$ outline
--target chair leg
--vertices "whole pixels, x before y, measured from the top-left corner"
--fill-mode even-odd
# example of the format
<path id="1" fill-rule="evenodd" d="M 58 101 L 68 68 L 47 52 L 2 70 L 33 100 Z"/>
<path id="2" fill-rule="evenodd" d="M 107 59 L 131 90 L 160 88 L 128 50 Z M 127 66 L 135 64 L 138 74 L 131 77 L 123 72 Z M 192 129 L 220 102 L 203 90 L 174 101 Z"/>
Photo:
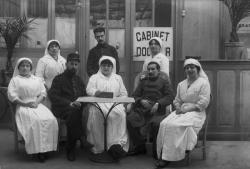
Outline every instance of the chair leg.
<path id="1" fill-rule="evenodd" d="M 206 160 L 206 147 L 204 147 L 203 150 L 203 160 Z"/>
<path id="2" fill-rule="evenodd" d="M 19 144 L 17 138 L 15 138 L 15 152 L 18 153 L 19 151 Z"/>
<path id="3" fill-rule="evenodd" d="M 206 140 L 203 141 L 203 146 L 202 150 L 203 154 L 203 160 L 206 160 Z"/>
<path id="4" fill-rule="evenodd" d="M 202 144 L 203 148 L 202 146 L 203 156 L 203 160 L 206 160 L 206 131 L 204 134 L 203 145 Z"/>
<path id="5" fill-rule="evenodd" d="M 189 166 L 191 162 L 190 153 L 192 152 L 188 150 L 186 152 L 186 165 Z"/>
<path id="6" fill-rule="evenodd" d="M 57 148 L 57 152 L 60 152 L 60 145 L 61 131 L 61 123 L 60 119 L 57 119 L 58 123 L 58 135 Z"/>
<path id="7" fill-rule="evenodd" d="M 18 133 L 17 134 L 18 130 L 17 132 L 17 126 L 12 127 L 14 128 L 14 132 L 13 130 L 14 134 L 14 148 L 16 153 L 20 152 L 19 151 L 19 146 Z"/>

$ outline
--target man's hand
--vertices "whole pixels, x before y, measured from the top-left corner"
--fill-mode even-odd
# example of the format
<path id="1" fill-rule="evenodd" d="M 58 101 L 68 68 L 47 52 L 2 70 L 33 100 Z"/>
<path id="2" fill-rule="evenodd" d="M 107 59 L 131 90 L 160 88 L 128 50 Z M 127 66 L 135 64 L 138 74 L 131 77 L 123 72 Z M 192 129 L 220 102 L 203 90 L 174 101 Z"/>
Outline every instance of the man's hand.
<path id="1" fill-rule="evenodd" d="M 98 90 L 96 91 L 94 96 L 98 97 L 100 95 L 101 91 Z"/>
<path id="2" fill-rule="evenodd" d="M 127 104 L 126 108 L 126 112 L 130 112 L 132 108 L 132 103 L 128 103 L 130 104 Z"/>
<path id="3" fill-rule="evenodd" d="M 160 103 L 156 102 L 151 109 L 151 112 L 149 113 L 153 114 L 157 112 L 159 105 L 159 104 Z"/>
<path id="4" fill-rule="evenodd" d="M 176 108 L 176 112 L 175 110 L 176 115 L 183 114 L 185 113 L 179 108 Z"/>
<path id="5" fill-rule="evenodd" d="M 142 99 L 140 102 L 143 107 L 147 109 L 151 109 L 151 105 L 149 101 L 145 99 Z"/>
<path id="6" fill-rule="evenodd" d="M 80 109 L 81 105 L 81 103 L 77 101 L 73 101 L 75 102 L 71 102 L 70 105 L 71 107 L 75 108 Z"/>

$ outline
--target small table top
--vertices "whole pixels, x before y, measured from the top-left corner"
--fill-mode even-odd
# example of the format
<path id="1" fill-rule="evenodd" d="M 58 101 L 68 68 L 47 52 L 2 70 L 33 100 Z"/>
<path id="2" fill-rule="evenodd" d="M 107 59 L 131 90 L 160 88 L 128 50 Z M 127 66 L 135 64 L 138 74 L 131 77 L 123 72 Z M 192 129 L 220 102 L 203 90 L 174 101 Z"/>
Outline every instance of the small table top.
<path id="1" fill-rule="evenodd" d="M 116 102 L 121 103 L 133 103 L 135 102 L 134 98 L 130 97 L 119 97 L 107 98 L 103 98 L 91 96 L 83 96 L 85 97 L 80 97 L 76 100 L 80 102 L 95 103 L 118 103 Z"/>

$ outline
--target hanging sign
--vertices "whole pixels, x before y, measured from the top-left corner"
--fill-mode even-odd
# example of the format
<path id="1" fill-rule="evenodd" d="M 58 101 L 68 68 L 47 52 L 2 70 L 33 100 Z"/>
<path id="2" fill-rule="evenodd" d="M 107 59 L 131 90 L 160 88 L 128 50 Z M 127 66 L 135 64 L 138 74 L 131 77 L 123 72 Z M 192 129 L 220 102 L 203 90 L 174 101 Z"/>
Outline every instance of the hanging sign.
<path id="1" fill-rule="evenodd" d="M 162 53 L 165 54 L 171 61 L 173 58 L 173 31 L 172 27 L 136 27 L 134 28 L 133 37 L 133 60 L 136 61 L 143 61 L 146 59 L 144 58 L 150 57 L 149 40 L 153 37 L 158 37 L 162 39 L 163 43 Z"/>

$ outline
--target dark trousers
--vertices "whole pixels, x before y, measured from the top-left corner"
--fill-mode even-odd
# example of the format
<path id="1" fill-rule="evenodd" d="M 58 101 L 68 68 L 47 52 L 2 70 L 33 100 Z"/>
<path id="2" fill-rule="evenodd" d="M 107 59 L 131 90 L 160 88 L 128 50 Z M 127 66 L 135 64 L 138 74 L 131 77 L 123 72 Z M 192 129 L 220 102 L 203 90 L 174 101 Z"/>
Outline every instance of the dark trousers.
<path id="1" fill-rule="evenodd" d="M 145 144 L 145 137 L 141 135 L 140 131 L 140 127 L 133 127 L 130 122 L 130 121 L 127 120 L 127 128 L 131 139 L 135 146 L 137 147 L 141 146 Z M 151 123 L 151 128 L 150 135 L 152 139 L 153 145 L 153 154 L 155 157 L 156 153 L 156 144 L 157 136 L 159 128 L 160 123 Z"/>
<path id="2" fill-rule="evenodd" d="M 135 146 L 139 146 L 143 144 L 145 144 L 145 138 L 141 135 L 140 131 L 140 127 L 134 127 L 132 126 L 130 121 L 128 119 L 127 121 L 127 127 L 129 134 L 130 138 Z"/>
<path id="3" fill-rule="evenodd" d="M 66 122 L 67 130 L 67 150 L 69 151 L 75 148 L 75 147 L 77 140 L 81 139 L 81 137 L 85 135 L 85 132 L 82 125 L 82 109 L 73 109 L 64 113 L 63 118 Z"/>
<path id="4" fill-rule="evenodd" d="M 152 151 L 154 157 L 157 158 L 157 152 L 156 148 L 157 144 L 156 146 L 158 132 L 160 124 L 161 123 L 152 123 L 151 126 L 151 132 L 152 140 L 153 144 Z"/>

